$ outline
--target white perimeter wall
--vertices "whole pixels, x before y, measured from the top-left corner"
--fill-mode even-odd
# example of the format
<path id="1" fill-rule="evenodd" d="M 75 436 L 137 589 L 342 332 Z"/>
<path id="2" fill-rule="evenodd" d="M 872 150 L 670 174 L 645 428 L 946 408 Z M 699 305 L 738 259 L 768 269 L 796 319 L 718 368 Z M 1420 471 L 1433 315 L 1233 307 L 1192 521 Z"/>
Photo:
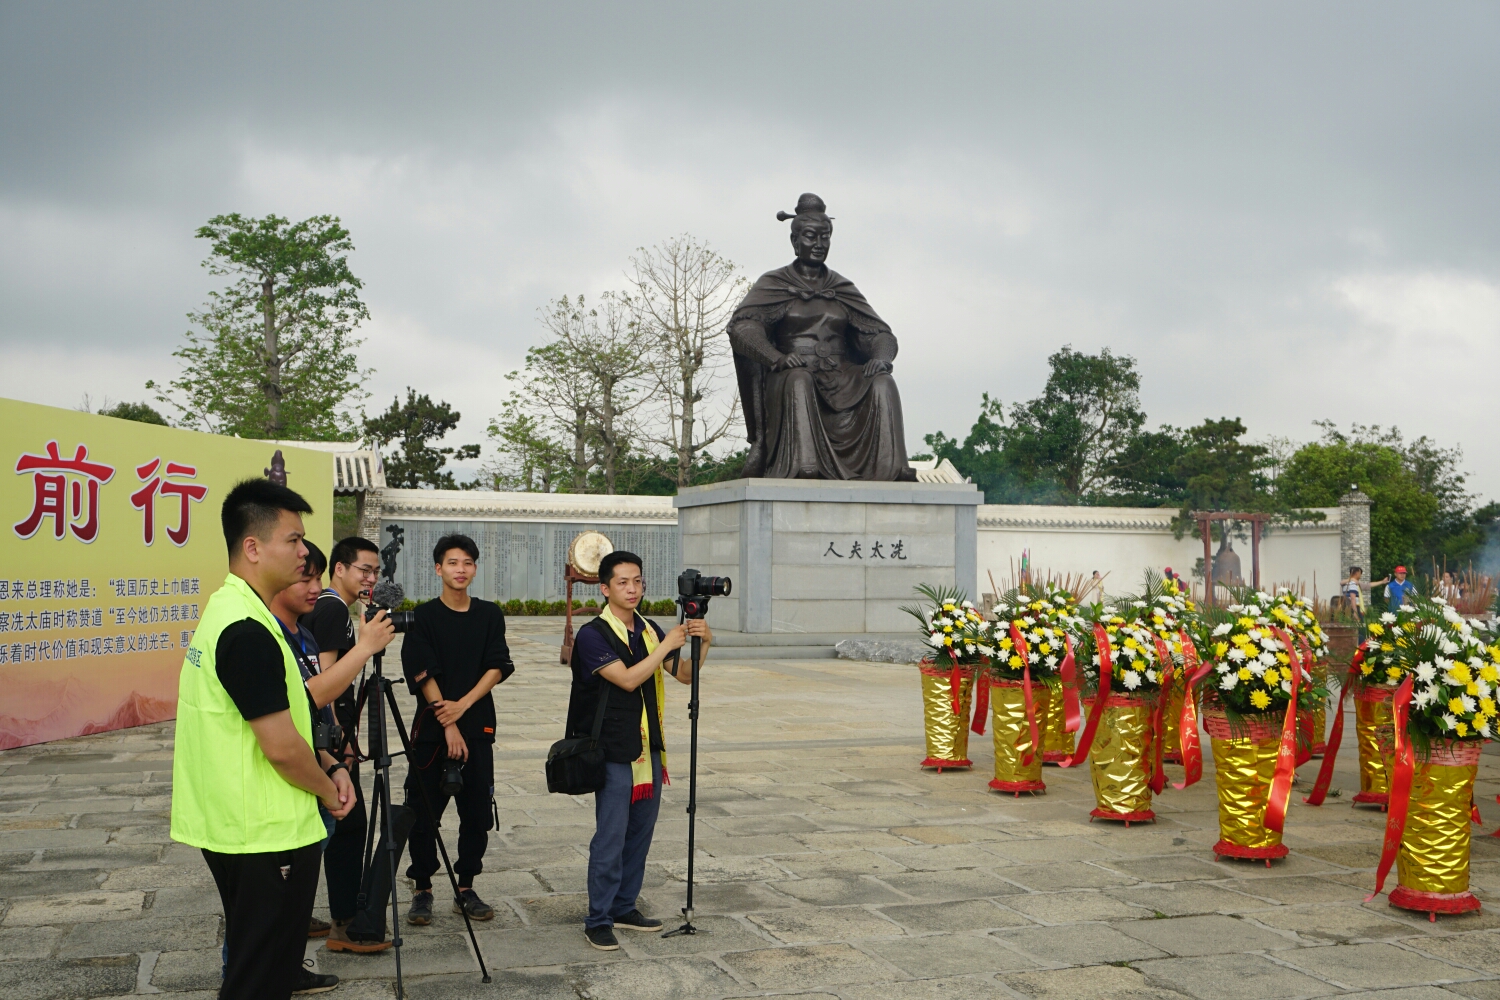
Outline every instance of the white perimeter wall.
<path id="1" fill-rule="evenodd" d="M 1187 576 L 1202 553 L 1202 543 L 1189 535 L 1177 541 L 1171 531 L 1172 509 L 1063 506 L 983 505 L 978 508 L 978 591 L 989 591 L 988 569 L 1003 588 L 1025 549 L 1029 549 L 1034 573 L 1108 573 L 1106 592 L 1122 595 L 1138 588 L 1144 569 L 1170 567 Z M 386 489 L 377 500 L 386 519 L 548 522 L 572 522 L 610 532 L 607 524 L 676 523 L 671 497 L 501 493 Z M 1336 593 L 1340 575 L 1340 508 L 1325 508 L 1326 520 L 1307 526 L 1268 529 L 1261 546 L 1263 586 L 1301 582 L 1324 599 Z M 1252 576 L 1249 540 L 1235 545 L 1246 581 Z"/>
<path id="2" fill-rule="evenodd" d="M 1108 573 L 1104 589 L 1113 595 L 1136 590 L 1147 567 L 1160 572 L 1168 566 L 1187 577 L 1203 554 L 1202 542 L 1190 534 L 1174 540 L 1170 524 L 1176 512 L 1172 509 L 1009 505 L 983 505 L 978 508 L 978 572 L 981 593 L 990 591 L 988 570 L 1002 588 L 1020 564 L 1023 551 L 1029 549 L 1033 575 Z M 1311 597 L 1315 581 L 1318 595 L 1325 599 L 1338 591 L 1340 551 L 1340 509 L 1325 508 L 1326 519 L 1313 525 L 1285 528 L 1269 527 L 1261 543 L 1261 586 L 1302 583 Z M 1245 581 L 1251 580 L 1251 552 L 1248 540 L 1235 543 Z"/>

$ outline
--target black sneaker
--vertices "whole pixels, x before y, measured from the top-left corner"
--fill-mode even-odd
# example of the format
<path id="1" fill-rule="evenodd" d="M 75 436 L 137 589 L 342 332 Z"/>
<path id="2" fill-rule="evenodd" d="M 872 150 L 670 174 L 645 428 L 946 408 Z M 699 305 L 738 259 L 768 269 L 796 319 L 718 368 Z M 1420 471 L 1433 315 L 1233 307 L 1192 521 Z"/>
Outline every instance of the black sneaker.
<path id="1" fill-rule="evenodd" d="M 303 968 L 299 969 L 298 978 L 292 995 L 302 995 L 329 992 L 337 987 L 340 980 L 336 975 L 326 974 L 320 974 L 312 970 L 313 959 L 306 959 L 303 964 Z"/>
<path id="2" fill-rule="evenodd" d="M 483 902 L 472 888 L 462 888 L 452 907 L 455 913 L 466 913 L 471 920 L 487 921 L 493 918 L 495 913 L 494 908 Z"/>
<path id="3" fill-rule="evenodd" d="M 585 935 L 590 945 L 597 950 L 606 951 L 619 950 L 619 943 L 613 932 L 612 928 L 608 926 L 600 926 L 592 928 L 585 927 Z"/>
<path id="4" fill-rule="evenodd" d="M 629 914 L 614 919 L 614 927 L 637 931 L 652 932 L 658 932 L 664 927 L 661 920 L 644 916 L 638 909 L 634 909 Z"/>
<path id="5" fill-rule="evenodd" d="M 432 909 L 434 898 L 431 890 L 419 890 L 413 896 L 407 914 L 407 922 L 412 925 L 424 926 L 431 924 L 433 913 Z"/>

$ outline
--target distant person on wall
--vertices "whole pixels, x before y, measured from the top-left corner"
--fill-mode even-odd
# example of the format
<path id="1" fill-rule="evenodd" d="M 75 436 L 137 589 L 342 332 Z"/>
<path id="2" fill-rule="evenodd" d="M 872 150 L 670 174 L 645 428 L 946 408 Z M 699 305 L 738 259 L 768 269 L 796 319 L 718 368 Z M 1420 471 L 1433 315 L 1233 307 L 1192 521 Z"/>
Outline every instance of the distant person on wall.
<path id="1" fill-rule="evenodd" d="M 269 605 L 279 593 L 302 580 L 308 554 L 301 515 L 312 511 L 301 495 L 266 479 L 241 482 L 226 495 L 221 518 L 229 553 L 229 576 L 206 604 L 181 670 L 174 750 L 170 832 L 174 840 L 200 848 L 219 890 L 225 921 L 225 973 L 219 1000 L 287 1000 L 294 990 L 326 990 L 337 984 L 337 977 L 304 973 L 303 954 L 315 896 L 321 846 L 327 832 L 318 804 L 336 819 L 346 815 L 356 800 L 346 771 L 330 754 L 312 749 L 312 726 L 316 714 L 295 655 Z"/>
<path id="2" fill-rule="evenodd" d="M 462 787 L 455 796 L 459 821 L 458 858 L 454 868 L 461 889 L 452 909 L 477 920 L 490 920 L 495 912 L 473 889 L 474 878 L 480 873 L 492 821 L 493 783 L 493 747 L 496 719 L 492 688 L 513 673 L 514 667 L 505 637 L 505 618 L 497 603 L 472 597 L 467 592 L 477 573 L 478 547 L 468 535 L 452 534 L 440 538 L 434 549 L 435 570 L 442 583 L 442 595 L 417 606 L 401 652 L 404 674 L 420 705 L 412 725 L 413 757 L 406 782 L 407 804 L 417 816 L 408 841 L 411 863 L 406 873 L 416 884 L 407 919 L 413 925 L 429 925 L 433 916 L 432 876 L 438 871 L 435 830 L 451 796 L 441 789 L 449 761 L 461 764 Z"/>
<path id="3" fill-rule="evenodd" d="M 572 678 L 566 736 L 592 736 L 601 698 L 605 699 L 599 737 L 606 755 L 605 785 L 595 793 L 596 831 L 590 843 L 588 873 L 589 911 L 585 921 L 585 936 L 593 948 L 608 951 L 620 948 L 613 929 L 660 932 L 662 921 L 642 915 L 637 905 L 666 775 L 661 718 L 664 707 L 663 663 L 693 635 L 702 638 L 701 650 L 705 655 L 713 634 L 702 619 L 692 619 L 665 632 L 637 611 L 645 591 L 641 558 L 627 551 L 617 550 L 601 559 L 598 578 L 606 607 L 578 631 L 570 664 Z M 668 669 L 679 682 L 689 683 L 693 677 L 690 659 L 673 660 Z"/>
<path id="4" fill-rule="evenodd" d="M 1444 570 L 1438 588 L 1438 595 L 1449 604 L 1456 604 L 1461 596 L 1460 589 L 1454 580 L 1451 572 Z"/>
<path id="5" fill-rule="evenodd" d="M 350 609 L 359 600 L 367 598 L 379 575 L 379 551 L 372 541 L 358 537 L 346 537 L 334 545 L 331 556 L 329 587 L 313 594 L 314 602 L 302 613 L 301 624 L 311 635 L 317 648 L 318 676 L 308 684 L 320 709 L 330 705 L 346 736 L 341 755 L 348 768 L 356 797 L 355 807 L 338 823 L 325 850 L 323 860 L 332 926 L 326 946 L 330 951 L 377 952 L 391 947 L 391 941 L 352 941 L 347 930 L 356 913 L 367 827 L 367 812 L 352 740 L 359 727 L 354 681 L 372 656 L 385 650 L 396 634 L 384 611 L 378 612 L 373 620 L 362 625 L 357 640 Z"/>
<path id="6" fill-rule="evenodd" d="M 1389 577 L 1378 581 L 1371 581 L 1370 588 L 1385 585 L 1390 611 L 1395 612 L 1412 597 L 1416 595 L 1415 581 L 1407 581 L 1407 572 L 1405 566 L 1396 566 L 1394 572 L 1394 579 Z"/>

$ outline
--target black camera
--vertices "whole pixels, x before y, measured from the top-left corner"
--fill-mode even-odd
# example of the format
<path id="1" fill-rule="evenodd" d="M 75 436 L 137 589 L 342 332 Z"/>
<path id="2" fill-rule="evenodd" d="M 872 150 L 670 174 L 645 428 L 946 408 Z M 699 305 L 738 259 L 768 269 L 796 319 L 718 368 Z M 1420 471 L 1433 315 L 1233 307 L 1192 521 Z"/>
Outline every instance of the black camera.
<path id="1" fill-rule="evenodd" d="M 458 794 L 463 788 L 463 779 L 462 774 L 463 762 L 458 760 L 449 760 L 445 765 L 439 785 L 440 790 L 444 795 L 453 796 Z"/>
<path id="2" fill-rule="evenodd" d="M 410 629 L 415 619 L 413 611 L 397 611 L 377 605 L 372 604 L 366 606 L 365 617 L 366 622 L 372 621 L 378 612 L 384 610 L 392 624 L 396 633 L 401 635 Z"/>
<path id="3" fill-rule="evenodd" d="M 336 755 L 343 745 L 344 741 L 344 732 L 342 726 L 337 723 L 326 723 L 318 721 L 313 723 L 313 747 L 315 751 L 325 751 Z"/>
<path id="4" fill-rule="evenodd" d="M 685 570 L 679 575 L 678 582 L 679 594 L 677 601 L 682 608 L 685 618 L 702 618 L 706 614 L 710 597 L 727 596 L 731 593 L 732 581 L 727 577 L 705 576 L 695 569 L 690 568 Z"/>

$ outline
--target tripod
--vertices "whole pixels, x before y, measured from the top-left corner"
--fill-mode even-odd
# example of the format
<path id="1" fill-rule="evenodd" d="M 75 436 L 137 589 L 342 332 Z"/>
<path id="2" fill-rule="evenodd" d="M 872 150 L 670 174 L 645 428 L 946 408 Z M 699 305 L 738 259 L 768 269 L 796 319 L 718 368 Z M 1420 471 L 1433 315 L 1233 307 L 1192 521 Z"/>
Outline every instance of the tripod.
<path id="1" fill-rule="evenodd" d="M 398 753 L 414 766 L 410 739 L 398 706 L 391 681 L 383 675 L 383 653 L 374 655 L 374 668 L 361 695 L 362 702 L 369 693 L 371 684 L 377 688 L 375 696 L 369 698 L 369 752 L 365 758 L 374 761 L 376 775 L 372 786 L 373 810 L 378 810 L 389 865 L 392 932 L 396 969 L 396 998 L 401 1000 L 405 998 L 402 968 L 399 905 L 395 888 L 399 858 L 406 837 L 397 838 L 390 794 L 390 767 L 394 755 L 389 752 L 385 724 L 385 712 L 388 707 L 403 748 Z M 415 781 L 423 808 L 426 812 L 451 885 L 456 897 L 460 891 L 437 821 L 438 817 L 420 780 Z M 479 948 L 468 913 L 465 908 L 462 913 L 474 952 L 482 973 L 482 982 L 487 984 L 492 981 Z M 373 871 L 377 822 L 369 825 L 365 855 L 365 872 Z"/>
<path id="2" fill-rule="evenodd" d="M 689 819 L 687 844 L 688 848 L 686 902 L 682 910 L 685 922 L 678 928 L 667 932 L 661 936 L 695 935 L 701 932 L 692 924 L 693 906 L 698 733 L 701 652 L 701 637 L 691 636 L 691 671 L 689 710 L 690 728 L 690 756 L 689 797 L 686 811 Z M 689 618 L 702 618 L 706 614 L 708 597 L 678 598 L 681 609 L 679 625 Z"/>

